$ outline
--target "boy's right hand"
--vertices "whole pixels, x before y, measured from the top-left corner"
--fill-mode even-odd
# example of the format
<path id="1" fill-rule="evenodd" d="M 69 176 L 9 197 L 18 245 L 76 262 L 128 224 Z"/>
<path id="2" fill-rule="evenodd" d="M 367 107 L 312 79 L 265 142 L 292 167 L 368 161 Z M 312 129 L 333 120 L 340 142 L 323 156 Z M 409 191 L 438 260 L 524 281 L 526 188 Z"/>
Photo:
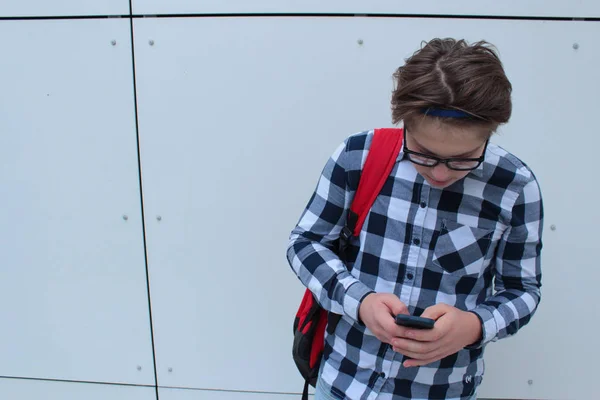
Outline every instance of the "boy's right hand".
<path id="1" fill-rule="evenodd" d="M 373 293 L 366 296 L 361 303 L 359 310 L 359 318 L 376 337 L 383 342 L 390 344 L 394 338 L 400 336 L 400 332 L 404 329 L 395 323 L 395 316 L 399 314 L 408 314 L 408 308 L 396 295 L 387 293 Z"/>

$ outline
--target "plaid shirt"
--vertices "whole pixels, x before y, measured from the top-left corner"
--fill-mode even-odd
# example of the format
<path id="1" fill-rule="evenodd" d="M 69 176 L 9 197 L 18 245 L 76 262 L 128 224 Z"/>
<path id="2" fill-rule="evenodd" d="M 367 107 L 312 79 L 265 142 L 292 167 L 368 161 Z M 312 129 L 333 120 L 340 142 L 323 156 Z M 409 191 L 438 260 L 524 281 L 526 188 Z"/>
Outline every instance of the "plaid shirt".
<path id="1" fill-rule="evenodd" d="M 541 273 L 540 259 L 543 210 L 541 195 L 535 176 L 524 163 L 500 147 L 489 144 L 482 164 L 463 179 L 444 189 L 433 188 L 418 174 L 413 165 L 401 152 L 392 171 L 369 213 L 358 238 L 352 238 L 346 265 L 337 256 L 337 242 L 353 198 L 373 135 L 372 131 L 350 136 L 335 152 L 325 166 L 316 189 L 290 238 L 287 255 L 290 264 L 302 283 L 312 291 L 325 309 L 343 316 L 333 334 L 326 334 L 320 384 L 338 399 L 471 399 L 484 374 L 483 351 L 487 343 L 512 335 L 529 322 L 540 300 Z M 422 367 L 404 368 L 402 364 L 404 357 L 376 338 L 358 319 L 358 308 L 362 299 L 371 292 L 396 294 L 413 315 L 419 315 L 428 307 L 440 303 L 476 313 L 482 322 L 483 336 L 481 341 L 439 361 Z"/>

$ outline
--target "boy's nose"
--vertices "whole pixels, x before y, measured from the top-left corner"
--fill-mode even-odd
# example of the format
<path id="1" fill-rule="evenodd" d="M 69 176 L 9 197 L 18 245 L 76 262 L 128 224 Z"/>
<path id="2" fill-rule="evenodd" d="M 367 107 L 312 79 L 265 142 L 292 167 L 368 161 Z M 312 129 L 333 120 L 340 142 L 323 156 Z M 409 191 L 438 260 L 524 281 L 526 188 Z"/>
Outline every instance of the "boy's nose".
<path id="1" fill-rule="evenodd" d="M 431 176 L 436 180 L 439 181 L 445 181 L 451 178 L 451 170 L 447 168 L 448 167 L 444 164 L 441 163 L 432 168 Z"/>

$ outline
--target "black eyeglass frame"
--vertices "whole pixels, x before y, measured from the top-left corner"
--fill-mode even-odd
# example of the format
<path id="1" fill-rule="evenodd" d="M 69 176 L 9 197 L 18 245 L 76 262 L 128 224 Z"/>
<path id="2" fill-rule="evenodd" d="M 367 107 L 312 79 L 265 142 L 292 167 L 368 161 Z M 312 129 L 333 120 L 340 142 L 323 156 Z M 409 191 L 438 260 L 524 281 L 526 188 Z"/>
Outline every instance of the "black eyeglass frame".
<path id="1" fill-rule="evenodd" d="M 407 148 L 406 139 L 406 131 L 403 146 L 403 151 L 408 157 L 409 161 L 415 164 L 427 167 L 435 167 L 441 163 L 445 164 L 448 169 L 459 171 L 469 171 L 477 169 L 485 159 L 485 155 L 489 141 L 490 139 L 486 140 L 484 148 L 481 156 L 477 158 L 450 158 L 444 159 L 434 156 L 413 151 Z M 449 164 L 453 162 L 478 162 L 475 166 L 467 168 L 454 168 Z M 436 162 L 432 164 L 424 164 L 414 160 L 410 156 L 411 154 L 431 160 Z"/>

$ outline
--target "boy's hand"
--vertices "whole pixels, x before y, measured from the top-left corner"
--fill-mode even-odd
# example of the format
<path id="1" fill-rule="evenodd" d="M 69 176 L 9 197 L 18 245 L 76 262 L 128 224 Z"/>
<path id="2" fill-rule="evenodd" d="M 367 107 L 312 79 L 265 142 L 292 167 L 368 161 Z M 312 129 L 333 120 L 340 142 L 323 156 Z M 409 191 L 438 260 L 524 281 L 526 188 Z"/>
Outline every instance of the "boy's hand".
<path id="1" fill-rule="evenodd" d="M 395 322 L 395 316 L 398 314 L 408 314 L 407 306 L 394 294 L 380 293 L 373 293 L 366 296 L 361 303 L 359 310 L 359 317 L 362 321 L 377 338 L 385 343 L 391 344 L 393 339 L 397 337 L 404 332 Z"/>
<path id="2" fill-rule="evenodd" d="M 425 330 L 404 328 L 400 336 L 393 339 L 392 344 L 394 350 L 412 359 L 404 362 L 404 367 L 411 367 L 420 366 L 432 363 L 455 353 L 467 346 L 472 344 L 480 339 L 482 332 L 481 322 L 475 314 L 463 311 L 445 304 L 439 304 L 426 309 L 421 316 L 436 320 L 434 328 L 430 330 Z"/>

